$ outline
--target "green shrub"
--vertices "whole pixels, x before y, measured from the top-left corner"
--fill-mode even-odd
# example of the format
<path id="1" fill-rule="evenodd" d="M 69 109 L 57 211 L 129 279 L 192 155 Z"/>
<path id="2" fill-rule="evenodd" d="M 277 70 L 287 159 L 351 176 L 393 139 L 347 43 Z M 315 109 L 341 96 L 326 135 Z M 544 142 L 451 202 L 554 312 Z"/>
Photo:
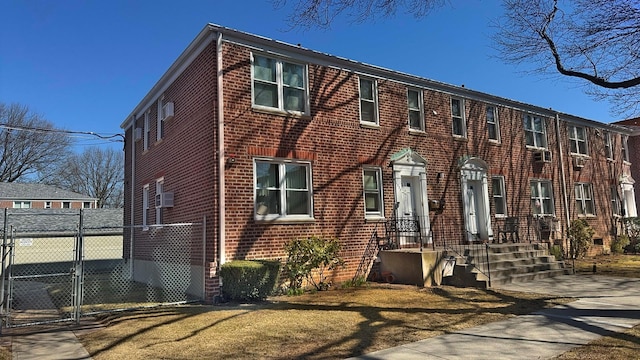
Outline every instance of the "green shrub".
<path id="1" fill-rule="evenodd" d="M 342 289 L 343 288 L 353 288 L 360 287 L 366 284 L 367 282 L 365 277 L 363 276 L 359 276 L 352 279 L 346 281 L 341 284 Z"/>
<path id="2" fill-rule="evenodd" d="M 220 275 L 223 279 L 221 288 L 224 298 L 232 300 L 259 300 L 264 299 L 273 293 L 279 278 L 280 266 L 280 261 L 276 260 L 236 260 L 225 263 L 221 266 Z"/>
<path id="3" fill-rule="evenodd" d="M 595 232 L 587 222 L 586 220 L 582 219 L 576 219 L 572 220 L 570 226 L 568 230 L 568 235 L 572 245 L 572 257 L 577 258 L 582 258 L 586 256 L 592 244 L 592 239 Z"/>
<path id="4" fill-rule="evenodd" d="M 305 279 L 317 290 L 326 290 L 330 285 L 327 280 L 326 270 L 332 270 L 339 266 L 344 266 L 344 260 L 339 256 L 340 248 L 340 244 L 337 239 L 325 239 L 313 236 L 309 238 L 293 240 L 284 245 L 287 253 L 287 260 L 285 264 L 285 268 L 289 282 L 289 293 L 299 293 Z"/>
<path id="5" fill-rule="evenodd" d="M 558 262 L 559 261 L 563 260 L 564 256 L 563 250 L 561 245 L 554 245 L 549 248 L 550 255 L 556 256 L 555 257 Z"/>
<path id="6" fill-rule="evenodd" d="M 630 240 L 628 236 L 626 235 L 621 235 L 614 239 L 611 245 L 611 251 L 615 254 L 622 254 L 627 246 L 630 244 Z"/>

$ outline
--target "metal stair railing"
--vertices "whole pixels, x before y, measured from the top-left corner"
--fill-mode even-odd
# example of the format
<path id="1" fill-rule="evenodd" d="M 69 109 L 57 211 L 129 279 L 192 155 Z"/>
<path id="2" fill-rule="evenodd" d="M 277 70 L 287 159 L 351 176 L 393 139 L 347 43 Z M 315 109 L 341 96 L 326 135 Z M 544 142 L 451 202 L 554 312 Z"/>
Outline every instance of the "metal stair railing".
<path id="1" fill-rule="evenodd" d="M 491 287 L 491 278 L 489 254 L 489 244 L 480 241 L 478 235 L 465 231 L 465 237 L 459 241 L 447 241 L 447 237 L 443 237 L 442 242 L 446 251 L 451 251 L 459 257 L 464 259 L 466 265 L 470 265 L 479 272 L 487 276 L 489 285 Z M 471 238 L 475 239 L 472 241 L 466 241 Z"/>
<path id="2" fill-rule="evenodd" d="M 380 247 L 380 240 L 383 239 L 379 237 L 377 233 L 377 224 L 373 231 L 365 249 L 363 256 L 359 264 L 355 274 L 353 278 L 354 281 L 358 281 L 361 278 L 367 276 L 373 265 L 373 263 Z"/>

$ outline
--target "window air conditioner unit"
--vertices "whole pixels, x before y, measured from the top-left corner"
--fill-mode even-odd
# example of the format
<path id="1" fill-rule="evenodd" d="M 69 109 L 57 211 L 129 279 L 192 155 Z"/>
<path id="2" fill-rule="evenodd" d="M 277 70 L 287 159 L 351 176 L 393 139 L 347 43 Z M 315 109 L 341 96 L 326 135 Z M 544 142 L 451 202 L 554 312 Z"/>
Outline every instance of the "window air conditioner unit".
<path id="1" fill-rule="evenodd" d="M 143 129 L 141 128 L 135 128 L 134 131 L 134 140 L 137 141 L 141 140 L 142 138 L 143 133 Z"/>
<path id="2" fill-rule="evenodd" d="M 164 208 L 173 207 L 174 203 L 174 196 L 173 192 L 166 192 L 162 193 L 156 194 L 155 199 L 155 206 L 158 207 Z"/>
<path id="3" fill-rule="evenodd" d="M 584 157 L 580 156 L 578 157 L 574 157 L 573 159 L 575 168 L 582 168 L 585 166 L 587 159 Z"/>
<path id="4" fill-rule="evenodd" d="M 162 119 L 165 121 L 170 120 L 174 115 L 174 103 L 172 102 L 168 102 L 162 106 Z"/>
<path id="5" fill-rule="evenodd" d="M 551 152 L 549 151 L 538 151 L 534 153 L 533 157 L 535 162 L 540 163 L 550 163 L 551 161 Z"/>

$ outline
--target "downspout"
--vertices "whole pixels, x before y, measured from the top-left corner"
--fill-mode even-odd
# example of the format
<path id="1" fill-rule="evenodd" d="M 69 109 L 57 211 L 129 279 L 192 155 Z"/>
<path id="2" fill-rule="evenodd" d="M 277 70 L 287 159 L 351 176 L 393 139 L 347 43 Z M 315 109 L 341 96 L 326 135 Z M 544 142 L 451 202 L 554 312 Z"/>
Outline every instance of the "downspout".
<path id="1" fill-rule="evenodd" d="M 568 200 L 566 178 L 564 163 L 563 149 L 561 145 L 561 138 L 559 121 L 559 115 L 560 114 L 556 113 L 555 118 L 556 141 L 558 149 L 559 159 L 559 168 L 561 176 L 562 189 L 563 195 L 563 204 L 565 220 L 565 226 L 568 228 L 570 220 L 570 214 L 568 204 Z M 562 230 L 562 234 L 565 234 L 565 230 L 563 226 Z"/>
<path id="2" fill-rule="evenodd" d="M 129 249 L 129 273 L 132 280 L 134 277 L 133 273 L 134 269 L 133 261 L 134 262 L 133 252 L 134 248 L 134 232 L 135 217 L 134 215 L 135 201 L 135 145 L 134 137 L 136 122 L 136 118 L 134 114 L 133 124 L 131 128 L 131 180 L 130 188 L 131 186 L 130 201 L 130 212 L 129 235 L 130 242 Z"/>
<path id="3" fill-rule="evenodd" d="M 218 208 L 219 222 L 218 237 L 219 241 L 218 246 L 218 268 L 225 263 L 225 236 L 226 232 L 225 227 L 226 216 L 225 209 L 226 205 L 225 196 L 226 189 L 225 184 L 225 172 L 224 133 L 224 118 L 223 79 L 223 68 L 222 37 L 222 32 L 218 32 L 217 45 L 217 88 L 218 124 L 218 175 L 219 173 L 218 181 L 219 201 Z"/>

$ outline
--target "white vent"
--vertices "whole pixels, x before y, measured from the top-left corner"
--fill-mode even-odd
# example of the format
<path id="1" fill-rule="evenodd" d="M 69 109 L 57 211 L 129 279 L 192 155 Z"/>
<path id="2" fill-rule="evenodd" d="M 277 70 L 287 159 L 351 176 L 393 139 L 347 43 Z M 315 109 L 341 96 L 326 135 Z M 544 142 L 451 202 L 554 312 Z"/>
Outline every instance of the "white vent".
<path id="1" fill-rule="evenodd" d="M 540 163 L 550 163 L 551 161 L 551 152 L 549 151 L 538 151 L 533 154 L 533 158 L 535 162 Z"/>
<path id="2" fill-rule="evenodd" d="M 174 196 L 173 192 L 166 192 L 162 193 L 156 194 L 155 199 L 155 206 L 158 207 L 164 208 L 173 207 L 174 205 Z"/>
<path id="3" fill-rule="evenodd" d="M 580 156 L 579 157 L 575 157 L 573 158 L 574 162 L 574 167 L 577 168 L 582 168 L 585 166 L 587 159 L 587 158 Z"/>
<path id="4" fill-rule="evenodd" d="M 165 121 L 170 120 L 174 115 L 174 103 L 172 102 L 168 102 L 162 106 L 162 119 Z"/>
<path id="5" fill-rule="evenodd" d="M 142 138 L 143 133 L 143 129 L 141 128 L 135 128 L 134 131 L 134 140 L 137 141 L 141 140 Z"/>

